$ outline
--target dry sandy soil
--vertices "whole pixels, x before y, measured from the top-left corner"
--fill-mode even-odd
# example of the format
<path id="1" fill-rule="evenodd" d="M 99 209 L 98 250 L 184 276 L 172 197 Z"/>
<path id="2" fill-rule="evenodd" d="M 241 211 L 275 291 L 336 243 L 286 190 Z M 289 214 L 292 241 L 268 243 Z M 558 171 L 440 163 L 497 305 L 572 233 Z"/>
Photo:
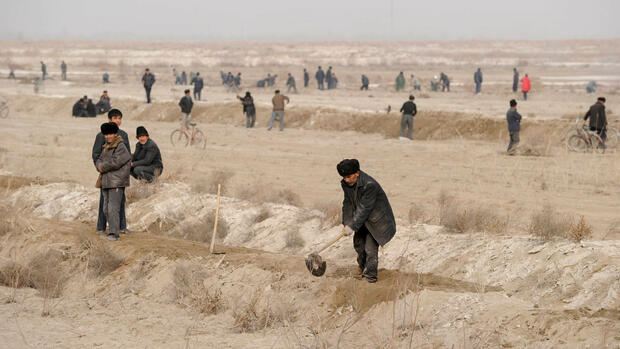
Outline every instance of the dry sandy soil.
<path id="1" fill-rule="evenodd" d="M 608 117 L 616 128 L 620 79 L 620 40 L 591 42 L 482 42 L 366 44 L 238 44 L 43 42 L 0 41 L 0 59 L 16 68 L 18 81 L 0 80 L 0 95 L 10 103 L 11 114 L 0 122 L 0 320 L 0 337 L 5 347 L 290 348 L 500 348 L 620 348 L 620 152 L 578 154 L 566 151 L 561 139 L 573 120 L 583 114 L 596 98 L 584 92 L 587 81 L 595 78 L 607 100 Z M 133 181 L 128 193 L 127 222 L 134 232 L 115 243 L 101 241 L 94 235 L 98 194 L 91 158 L 92 142 L 104 117 L 77 119 L 70 117 L 72 104 L 85 93 L 95 99 L 104 88 L 110 92 L 113 106 L 124 111 L 123 127 L 132 137 L 137 126 L 144 125 L 162 150 L 165 169 L 159 182 L 149 186 Z M 342 240 L 324 254 L 329 266 L 324 278 L 311 277 L 302 258 L 339 233 L 338 210 L 342 195 L 335 164 L 347 157 L 359 158 L 362 168 L 382 183 L 397 216 L 398 235 L 380 251 L 379 283 L 371 285 L 357 279 L 351 240 Z M 172 147 L 169 137 L 179 118 L 178 101 L 185 87 L 172 85 L 172 65 L 179 70 L 199 70 L 208 84 L 192 115 L 208 138 L 206 149 Z M 400 69 L 428 81 L 442 70 L 454 79 L 450 94 L 425 90 L 417 94 L 416 141 L 398 141 L 399 114 L 384 112 L 388 105 L 397 110 L 410 92 L 394 93 L 393 81 Z M 504 115 L 511 97 L 512 66 L 531 75 L 535 87 L 528 102 L 519 100 L 519 110 L 524 116 L 520 155 L 505 156 L 507 137 Z M 285 91 L 284 77 L 289 70 L 295 74 L 299 93 L 290 95 L 285 131 L 266 131 L 272 90 L 251 87 L 268 72 L 279 75 L 277 87 Z M 219 70 L 243 72 L 244 90 L 252 91 L 258 106 L 258 127 L 246 130 L 238 101 L 219 84 Z M 331 92 L 302 87 L 301 69 L 307 66 L 312 76 L 318 65 L 333 65 L 342 87 Z M 216 183 L 224 184 L 217 250 L 225 254 L 210 255 L 208 245 L 213 225 Z M 146 106 L 139 78 L 146 65 L 155 72 L 154 103 Z M 39 95 L 34 95 L 31 80 L 38 74 L 40 60 L 46 61 L 51 75 Z M 482 95 L 473 96 L 472 73 L 480 65 L 486 77 Z M 548 240 L 536 235 L 535 224 L 557 228 Z M 63 58 L 69 64 L 69 81 L 59 81 L 59 64 Z M 363 72 L 371 78 L 371 91 L 360 92 L 358 81 Z M 112 74 L 112 84 L 99 83 L 104 70 Z"/>

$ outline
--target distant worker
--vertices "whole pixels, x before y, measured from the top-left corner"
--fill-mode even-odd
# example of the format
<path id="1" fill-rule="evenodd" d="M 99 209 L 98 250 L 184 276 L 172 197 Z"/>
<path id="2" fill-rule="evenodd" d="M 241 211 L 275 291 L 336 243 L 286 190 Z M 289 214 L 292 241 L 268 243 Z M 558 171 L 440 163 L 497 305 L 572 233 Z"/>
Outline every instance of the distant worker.
<path id="1" fill-rule="evenodd" d="M 440 77 L 441 91 L 444 92 L 447 90 L 447 92 L 450 92 L 450 80 L 447 75 L 442 72 L 440 73 Z"/>
<path id="2" fill-rule="evenodd" d="M 531 82 L 529 77 L 527 73 L 526 73 L 524 77 L 521 79 L 522 87 L 522 91 L 524 100 L 527 100 L 527 95 L 528 93 L 531 89 Z"/>
<path id="3" fill-rule="evenodd" d="M 63 60 L 61 64 L 61 79 L 64 81 L 68 80 L 67 79 L 67 65 L 64 60 Z"/>
<path id="4" fill-rule="evenodd" d="M 173 75 L 173 80 L 175 85 L 176 85 L 180 84 L 180 77 L 175 67 L 174 66 L 172 71 Z"/>
<path id="5" fill-rule="evenodd" d="M 45 80 L 47 75 L 47 71 L 46 64 L 42 61 L 40 62 L 41 64 L 42 80 Z"/>
<path id="6" fill-rule="evenodd" d="M 327 84 L 327 89 L 331 89 L 333 88 L 332 73 L 332 66 L 329 66 L 327 71 L 326 72 L 325 77 L 325 81 Z"/>
<path id="7" fill-rule="evenodd" d="M 136 137 L 138 141 L 136 144 L 135 151 L 132 157 L 130 173 L 133 177 L 139 180 L 144 180 L 150 184 L 155 178 L 160 176 L 163 170 L 163 164 L 160 151 L 157 145 L 149 136 L 148 132 L 144 126 L 138 126 L 136 132 Z"/>
<path id="8" fill-rule="evenodd" d="M 417 108 L 414 102 L 415 97 L 412 95 L 409 96 L 409 101 L 405 102 L 401 108 L 400 111 L 402 114 L 400 132 L 400 140 L 406 140 L 405 135 L 405 128 L 409 127 L 408 128 L 407 138 L 410 140 L 413 140 L 414 117 L 417 113 Z"/>
<path id="9" fill-rule="evenodd" d="M 421 86 L 419 81 L 416 76 L 415 77 L 412 73 L 411 77 L 412 89 L 414 91 L 421 91 Z"/>
<path id="10" fill-rule="evenodd" d="M 321 67 L 322 66 L 318 66 L 318 69 L 316 73 L 315 72 L 315 77 L 317 81 L 317 88 L 320 90 L 324 90 L 324 82 L 325 74 Z"/>
<path id="11" fill-rule="evenodd" d="M 520 128 L 520 124 L 522 117 L 517 111 L 517 103 L 515 99 L 511 99 L 509 103 L 510 107 L 507 112 L 506 116 L 510 138 L 509 144 L 506 152 L 510 155 L 514 155 L 516 151 L 518 145 L 520 141 L 519 136 Z"/>
<path id="12" fill-rule="evenodd" d="M 285 105 L 289 103 L 290 101 L 288 97 L 284 95 L 280 94 L 280 90 L 276 90 L 275 95 L 272 99 L 273 109 L 272 115 L 270 119 L 269 124 L 268 130 L 271 130 L 274 122 L 276 118 L 279 118 L 280 126 L 280 131 L 283 131 L 284 127 L 284 113 Z"/>
<path id="13" fill-rule="evenodd" d="M 103 114 L 108 112 L 111 108 L 111 100 L 108 94 L 108 90 L 104 90 L 102 95 L 101 95 L 99 100 L 97 104 L 96 105 L 97 114 Z"/>
<path id="14" fill-rule="evenodd" d="M 588 94 L 593 93 L 595 93 L 597 88 L 597 84 L 596 81 L 592 80 L 590 81 L 589 81 L 586 87 L 586 91 Z"/>
<path id="15" fill-rule="evenodd" d="M 36 77 L 33 82 L 34 88 L 34 93 L 37 94 L 39 93 L 42 82 L 42 81 L 40 77 Z"/>
<path id="16" fill-rule="evenodd" d="M 361 85 L 360 90 L 368 90 L 369 86 L 369 80 L 367 76 L 363 74 L 361 75 L 361 79 L 362 87 Z"/>
<path id="17" fill-rule="evenodd" d="M 476 94 L 482 93 L 481 92 L 481 87 L 483 80 L 483 75 L 481 71 L 481 68 L 478 68 L 476 72 L 474 73 L 475 93 Z"/>
<path id="18" fill-rule="evenodd" d="M 512 91 L 517 93 L 519 81 L 519 73 L 516 67 L 514 68 L 513 69 L 513 80 Z"/>
<path id="19" fill-rule="evenodd" d="M 11 66 L 9 69 L 10 69 L 9 76 L 8 74 L 8 79 L 15 79 L 15 75 L 14 70 Z"/>
<path id="20" fill-rule="evenodd" d="M 304 88 L 307 88 L 309 84 L 309 79 L 310 81 L 309 75 L 305 67 L 303 70 L 304 84 Z"/>
<path id="21" fill-rule="evenodd" d="M 337 171 L 342 178 L 341 185 L 344 195 L 342 206 L 342 215 L 343 233 L 347 236 L 353 235 L 353 245 L 356 252 L 360 277 L 370 283 L 377 283 L 378 273 L 378 254 L 379 246 L 383 246 L 391 240 L 396 232 L 396 225 L 394 215 L 388 199 L 384 191 L 376 180 L 361 170 L 357 159 L 344 159 L 337 166 Z"/>
<path id="22" fill-rule="evenodd" d="M 249 91 L 247 91 L 244 97 L 239 97 L 237 94 L 237 98 L 242 102 L 243 108 L 243 112 L 246 116 L 246 128 L 253 128 L 255 124 L 256 118 L 256 112 L 254 104 L 253 99 Z"/>
<path id="23" fill-rule="evenodd" d="M 606 119 L 605 104 L 606 100 L 605 97 L 599 97 L 596 103 L 591 106 L 587 112 L 584 117 L 584 121 L 589 120 L 589 127 L 591 131 L 597 131 L 604 143 L 606 140 L 607 118 Z M 606 144 L 602 143 L 600 147 L 604 148 Z"/>
<path id="24" fill-rule="evenodd" d="M 131 153 L 124 143 L 124 139 L 119 133 L 119 128 L 115 122 L 108 122 L 101 125 L 101 132 L 105 140 L 105 143 L 95 165 L 99 173 L 98 187 L 101 188 L 103 199 L 103 210 L 110 229 L 104 239 L 115 241 L 119 240 L 122 227 L 122 216 L 124 211 L 125 195 L 125 188 L 130 186 L 130 169 Z"/>
<path id="25" fill-rule="evenodd" d="M 223 72 L 225 71 L 220 70 L 220 74 L 222 82 L 222 85 L 226 85 L 227 83 L 227 74 Z"/>
<path id="26" fill-rule="evenodd" d="M 338 79 L 335 72 L 332 71 L 331 84 L 332 87 L 330 88 L 334 89 L 338 88 Z"/>
<path id="27" fill-rule="evenodd" d="M 109 83 L 110 83 L 110 76 L 107 72 L 104 72 L 103 76 L 102 74 L 102 80 L 104 84 Z"/>
<path id="28" fill-rule="evenodd" d="M 436 92 L 438 91 L 439 83 L 439 81 L 437 75 L 435 75 L 433 79 L 430 82 L 431 91 Z"/>
<path id="29" fill-rule="evenodd" d="M 147 99 L 147 103 L 151 103 L 151 91 L 152 87 L 156 80 L 155 79 L 155 75 L 151 73 L 149 68 L 146 68 L 144 74 L 142 78 L 142 82 L 145 89 Z"/>
<path id="30" fill-rule="evenodd" d="M 81 98 L 73 105 L 72 112 L 72 116 L 75 117 L 88 117 L 88 114 L 86 106 L 87 101 L 87 97 L 85 96 Z"/>
<path id="31" fill-rule="evenodd" d="M 194 99 L 198 101 L 202 100 L 201 99 L 201 92 L 203 88 L 204 84 L 203 78 L 201 77 L 199 72 L 197 72 L 194 78 L 191 82 L 192 83 L 189 83 L 194 85 L 193 91 Z"/>
<path id="32" fill-rule="evenodd" d="M 293 89 L 293 93 L 297 94 L 296 83 L 294 77 L 290 74 L 292 73 L 288 73 L 288 76 L 286 84 L 287 86 L 287 93 L 292 91 Z"/>
<path id="33" fill-rule="evenodd" d="M 191 127 L 190 122 L 191 124 L 191 113 L 193 106 L 193 102 L 190 95 L 190 90 L 186 89 L 184 92 L 185 94 L 180 100 L 178 104 L 181 108 L 182 115 L 180 120 L 181 124 L 181 130 L 187 135 L 188 139 L 191 139 L 190 135 L 188 131 Z"/>
<path id="34" fill-rule="evenodd" d="M 268 77 L 268 86 L 272 87 L 273 86 L 276 84 L 276 79 L 278 75 L 277 74 L 273 74 L 275 75 Z"/>
<path id="35" fill-rule="evenodd" d="M 398 75 L 396 79 L 396 90 L 397 92 L 403 90 L 405 85 L 405 78 L 403 72 L 401 71 Z"/>
<path id="36" fill-rule="evenodd" d="M 239 71 L 238 73 L 234 78 L 234 85 L 236 90 L 239 90 L 241 85 L 241 74 Z"/>
<path id="37" fill-rule="evenodd" d="M 182 86 L 183 85 L 187 85 L 187 73 L 184 71 L 183 70 L 180 77 L 181 81 Z"/>
<path id="38" fill-rule="evenodd" d="M 93 99 L 87 98 L 86 107 L 88 117 L 95 117 L 97 116 L 97 112 L 96 107 L 92 100 Z"/>

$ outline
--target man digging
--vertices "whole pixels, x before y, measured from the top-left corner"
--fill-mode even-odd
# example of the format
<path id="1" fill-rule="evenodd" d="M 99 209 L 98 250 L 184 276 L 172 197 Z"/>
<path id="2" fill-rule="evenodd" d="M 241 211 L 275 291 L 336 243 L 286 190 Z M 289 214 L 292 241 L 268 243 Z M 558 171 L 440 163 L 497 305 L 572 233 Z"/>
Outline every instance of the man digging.
<path id="1" fill-rule="evenodd" d="M 344 159 L 337 166 L 338 173 L 343 177 L 341 184 L 344 193 L 343 208 L 342 206 L 344 231 L 346 236 L 353 234 L 353 242 L 354 248 L 358 255 L 357 260 L 360 269 L 361 277 L 366 279 L 370 283 L 377 282 L 378 258 L 378 246 L 383 246 L 391 240 L 395 234 L 396 228 L 394 216 L 386 194 L 377 181 L 361 170 L 357 159 Z"/>

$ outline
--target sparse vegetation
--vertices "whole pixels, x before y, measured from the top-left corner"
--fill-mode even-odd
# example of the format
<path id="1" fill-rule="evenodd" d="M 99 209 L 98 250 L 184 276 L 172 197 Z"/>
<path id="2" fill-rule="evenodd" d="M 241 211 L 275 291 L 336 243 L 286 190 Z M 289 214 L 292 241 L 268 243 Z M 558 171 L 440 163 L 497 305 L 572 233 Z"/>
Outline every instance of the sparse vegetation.
<path id="1" fill-rule="evenodd" d="M 263 297 L 262 293 L 255 289 L 246 302 L 236 306 L 233 310 L 234 328 L 240 332 L 254 332 L 258 330 L 275 327 L 284 323 L 294 321 L 295 315 L 295 311 L 292 304 L 284 300 L 279 299 L 277 302 L 270 303 L 270 298 Z M 265 303 L 260 302 L 265 299 Z"/>
<path id="2" fill-rule="evenodd" d="M 213 231 L 213 228 L 215 220 L 215 208 L 205 215 L 197 219 L 190 218 L 183 220 L 178 230 L 178 234 L 180 234 L 182 238 L 194 241 L 203 242 L 210 242 Z M 216 238 L 221 240 L 225 239 L 229 232 L 229 226 L 225 218 L 220 216 L 218 219 L 217 230 L 217 234 Z"/>
<path id="3" fill-rule="evenodd" d="M 574 242 L 579 242 L 592 236 L 592 229 L 590 225 L 586 223 L 584 216 L 581 216 L 580 220 L 575 224 L 570 227 L 568 234 L 568 239 Z"/>
<path id="4" fill-rule="evenodd" d="M 263 205 L 259 209 L 255 216 L 253 216 L 251 223 L 252 224 L 260 223 L 266 220 L 272 216 L 272 214 L 271 210 L 267 207 Z"/>
<path id="5" fill-rule="evenodd" d="M 304 246 L 305 242 L 302 237 L 298 229 L 294 228 L 287 230 L 287 232 L 285 238 L 286 247 L 289 248 L 299 248 Z"/>
<path id="6" fill-rule="evenodd" d="M 148 198 L 156 193 L 158 189 L 159 185 L 158 181 L 156 176 L 156 179 L 151 183 L 142 180 L 136 181 L 132 181 L 132 185 L 125 189 L 127 204 L 129 204 Z"/>
<path id="7" fill-rule="evenodd" d="M 204 283 L 207 275 L 199 265 L 188 262 L 177 264 L 173 274 L 173 291 L 175 300 L 178 304 L 195 309 L 199 312 L 205 314 L 216 314 L 225 309 L 225 303 L 223 299 L 221 290 L 219 288 L 207 287 Z"/>
<path id="8" fill-rule="evenodd" d="M 335 202 L 332 203 L 328 203 L 321 205 L 316 205 L 315 209 L 321 212 L 321 228 L 330 228 L 342 224 L 342 206 Z"/>
<path id="9" fill-rule="evenodd" d="M 222 184 L 222 194 L 230 192 L 227 185 L 234 174 L 228 170 L 216 170 L 210 175 L 205 177 L 198 180 L 192 184 L 192 190 L 196 192 L 201 193 L 217 194 L 218 184 Z"/>
<path id="10" fill-rule="evenodd" d="M 468 207 L 460 202 L 453 196 L 448 194 L 443 190 L 439 196 L 438 200 L 439 208 L 439 224 L 450 230 L 461 233 L 473 231 L 488 232 L 500 234 L 506 230 L 509 221 L 508 217 L 503 218 L 488 208 L 480 207 Z"/>
<path id="11" fill-rule="evenodd" d="M 532 215 L 531 221 L 528 228 L 529 233 L 546 241 L 556 238 L 562 238 L 566 237 L 572 225 L 571 220 L 557 213 L 551 205 L 545 205 L 542 210 Z"/>
<path id="12" fill-rule="evenodd" d="M 91 274 L 95 276 L 104 276 L 112 272 L 121 266 L 124 262 L 124 258 L 111 251 L 105 244 L 86 235 L 81 235 L 80 252 L 79 258 L 87 263 L 87 266 Z"/>
<path id="13" fill-rule="evenodd" d="M 429 218 L 423 208 L 419 204 L 415 203 L 411 203 L 410 206 L 408 214 L 409 223 L 411 224 L 418 223 L 427 223 L 429 222 Z"/>
<path id="14" fill-rule="evenodd" d="M 25 266 L 13 261 L 7 263 L 0 268 L 0 284 L 8 287 L 17 288 L 30 287 L 38 290 L 43 298 L 55 298 L 61 295 L 67 279 L 65 273 L 63 272 L 61 264 L 66 258 L 61 252 L 51 249 L 46 252 L 34 255 L 29 262 Z"/>

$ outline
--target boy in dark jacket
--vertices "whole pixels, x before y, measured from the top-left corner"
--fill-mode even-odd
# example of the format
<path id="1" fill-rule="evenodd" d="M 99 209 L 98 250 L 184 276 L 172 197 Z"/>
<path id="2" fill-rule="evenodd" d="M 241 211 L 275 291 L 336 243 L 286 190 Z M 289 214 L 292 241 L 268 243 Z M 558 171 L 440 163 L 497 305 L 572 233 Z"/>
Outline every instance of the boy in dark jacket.
<path id="1" fill-rule="evenodd" d="M 131 157 L 129 151 L 123 142 L 123 138 L 118 133 L 119 130 L 118 125 L 112 122 L 101 124 L 101 132 L 104 136 L 106 141 L 101 154 L 96 162 L 96 167 L 100 174 L 100 178 L 97 183 L 102 190 L 104 199 L 103 206 L 104 212 L 109 224 L 109 232 L 105 238 L 109 240 L 116 241 L 120 239 L 120 217 L 122 201 L 124 194 L 125 187 L 129 186 L 130 161 Z"/>
<path id="2" fill-rule="evenodd" d="M 154 177 L 158 177 L 162 173 L 163 165 L 160 151 L 156 143 L 150 138 L 147 130 L 143 126 L 139 126 L 136 131 L 136 138 L 138 139 L 132 159 L 131 166 L 131 174 L 134 178 L 144 180 L 150 183 L 153 181 Z"/>
<path id="3" fill-rule="evenodd" d="M 513 98 L 510 102 L 510 108 L 507 112 L 506 116 L 508 125 L 508 129 L 510 136 L 510 140 L 507 151 L 509 155 L 514 155 L 520 140 L 519 137 L 520 128 L 520 124 L 522 117 L 517 111 L 517 102 Z"/>

